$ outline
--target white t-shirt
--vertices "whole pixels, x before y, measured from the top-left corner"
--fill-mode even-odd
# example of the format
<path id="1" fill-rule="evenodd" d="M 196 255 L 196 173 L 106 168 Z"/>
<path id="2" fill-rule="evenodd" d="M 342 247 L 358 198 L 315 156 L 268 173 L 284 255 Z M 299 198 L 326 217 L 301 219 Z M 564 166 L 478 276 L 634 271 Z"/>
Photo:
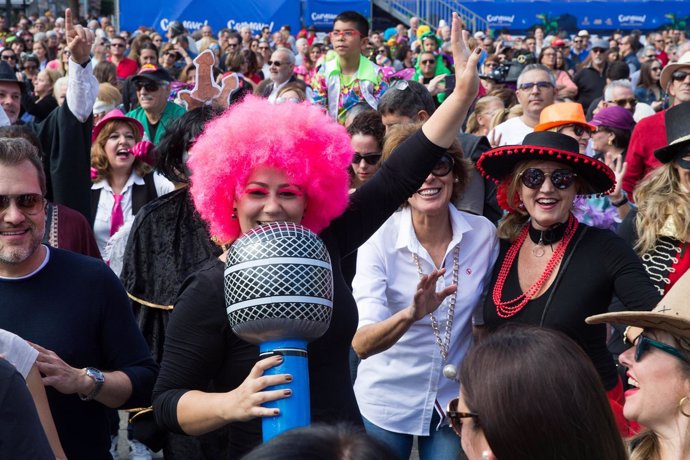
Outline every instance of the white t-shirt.
<path id="1" fill-rule="evenodd" d="M 522 144 L 525 136 L 535 130 L 531 127 L 527 126 L 522 120 L 521 117 L 515 117 L 500 124 L 490 131 L 487 136 L 489 140 L 497 138 L 500 134 L 501 138 L 498 146 L 511 145 L 517 145 Z"/>
<path id="2" fill-rule="evenodd" d="M 0 329 L 0 355 L 7 361 L 14 366 L 21 375 L 26 379 L 38 355 L 38 351 L 32 347 L 22 338 L 4 329 Z"/>

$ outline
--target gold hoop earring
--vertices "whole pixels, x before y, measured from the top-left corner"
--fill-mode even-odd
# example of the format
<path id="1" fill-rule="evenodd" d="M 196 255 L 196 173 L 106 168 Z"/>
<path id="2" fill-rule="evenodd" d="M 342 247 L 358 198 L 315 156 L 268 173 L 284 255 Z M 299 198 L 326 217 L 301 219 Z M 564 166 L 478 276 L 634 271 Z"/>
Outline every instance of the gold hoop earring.
<path id="1" fill-rule="evenodd" d="M 679 402 L 679 409 L 682 415 L 683 415 L 686 417 L 690 418 L 690 413 L 685 412 L 683 409 L 683 405 L 690 400 L 689 399 L 688 397 L 683 397 Z"/>

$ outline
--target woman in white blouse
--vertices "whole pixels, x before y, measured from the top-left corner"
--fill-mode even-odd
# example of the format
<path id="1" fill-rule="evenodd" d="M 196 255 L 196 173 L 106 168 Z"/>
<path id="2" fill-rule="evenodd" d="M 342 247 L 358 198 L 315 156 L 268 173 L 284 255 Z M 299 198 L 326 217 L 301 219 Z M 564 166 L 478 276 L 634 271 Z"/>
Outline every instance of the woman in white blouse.
<path id="1" fill-rule="evenodd" d="M 402 460 L 409 458 L 414 436 L 418 436 L 420 459 L 457 459 L 461 451 L 460 443 L 449 425 L 445 413 L 448 402 L 456 396 L 458 386 L 456 370 L 472 342 L 471 320 L 474 309 L 480 300 L 498 252 L 498 243 L 495 228 L 486 218 L 459 211 L 451 204 L 462 192 L 469 178 L 469 162 L 463 158 L 460 148 L 455 143 L 437 164 L 422 186 L 408 201 L 406 206 L 390 218 L 359 250 L 353 292 L 359 311 L 359 326 L 353 340 L 353 348 L 362 359 L 358 369 L 355 392 L 367 432 L 390 445 Z M 396 127 L 389 135 L 384 146 L 384 159 L 394 147 L 417 129 L 414 125 Z"/>
<path id="2" fill-rule="evenodd" d="M 141 141 L 144 133 L 143 126 L 135 119 L 125 116 L 121 111 L 116 109 L 108 113 L 94 128 L 92 136 L 91 161 L 92 187 L 92 212 L 95 217 L 94 224 L 94 232 L 103 259 L 108 263 L 109 257 L 106 248 L 112 236 L 127 223 L 131 223 L 135 214 L 146 203 L 174 189 L 173 184 L 162 176 L 152 173 L 152 169 L 146 162 L 149 150 Z"/>

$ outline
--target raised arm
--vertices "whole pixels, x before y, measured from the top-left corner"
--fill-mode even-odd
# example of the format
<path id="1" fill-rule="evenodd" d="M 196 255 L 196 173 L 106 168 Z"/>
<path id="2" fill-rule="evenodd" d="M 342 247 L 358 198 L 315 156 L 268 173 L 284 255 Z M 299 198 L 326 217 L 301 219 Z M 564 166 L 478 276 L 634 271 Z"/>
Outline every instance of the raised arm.
<path id="1" fill-rule="evenodd" d="M 426 137 L 433 143 L 442 147 L 449 147 L 456 138 L 466 117 L 470 107 L 477 95 L 479 86 L 479 81 L 477 67 L 482 48 L 478 47 L 471 53 L 466 41 L 469 36 L 468 32 L 462 30 L 461 20 L 457 14 L 453 12 L 451 34 L 451 39 L 456 79 L 455 89 L 444 101 L 424 125 L 422 129 Z"/>
<path id="2" fill-rule="evenodd" d="M 65 12 L 65 24 L 66 38 L 71 55 L 69 63 L 69 75 L 66 102 L 71 111 L 82 124 L 90 117 L 98 92 L 98 82 L 94 76 L 91 64 L 90 52 L 94 39 L 94 35 L 92 31 L 79 25 L 73 25 L 71 11 L 68 7 Z"/>

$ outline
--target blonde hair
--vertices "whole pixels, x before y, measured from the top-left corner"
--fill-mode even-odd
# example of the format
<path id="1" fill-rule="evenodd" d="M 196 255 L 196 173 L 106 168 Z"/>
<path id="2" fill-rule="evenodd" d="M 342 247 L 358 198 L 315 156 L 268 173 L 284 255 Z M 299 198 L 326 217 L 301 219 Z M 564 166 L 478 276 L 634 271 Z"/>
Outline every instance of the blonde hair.
<path id="1" fill-rule="evenodd" d="M 122 97 L 120 91 L 114 86 L 109 83 L 100 83 L 97 98 L 101 101 L 110 105 L 117 106 L 122 102 Z"/>
<path id="2" fill-rule="evenodd" d="M 464 157 L 461 147 L 457 140 L 445 151 L 454 159 L 454 164 L 452 173 L 458 181 L 453 183 L 453 188 L 451 198 L 451 202 L 455 202 L 463 193 L 470 179 L 470 175 L 473 168 L 472 162 Z M 385 137 L 382 152 L 381 164 L 383 164 L 393 153 L 398 146 L 421 128 L 423 122 L 418 123 L 409 123 L 399 124 L 391 127 Z M 402 204 L 403 208 L 407 205 L 407 201 Z"/>
<path id="3" fill-rule="evenodd" d="M 500 102 L 503 106 L 503 100 L 497 96 L 493 96 L 489 95 L 481 98 L 476 102 L 474 110 L 469 116 L 467 123 L 467 127 L 466 132 L 473 134 L 477 133 L 481 128 L 477 119 L 477 117 L 485 113 L 492 102 Z"/>
<path id="4" fill-rule="evenodd" d="M 106 124 L 99 133 L 96 139 L 92 144 L 91 149 L 91 166 L 96 172 L 95 177 L 92 177 L 93 182 L 97 182 L 103 179 L 110 179 L 112 171 L 111 166 L 104 148 L 106 142 L 108 138 L 115 130 L 124 125 L 131 129 L 135 137 L 136 142 L 141 141 L 141 136 L 135 124 L 129 121 L 117 120 Z M 140 159 L 136 157 L 132 167 L 141 178 L 153 170 L 151 167 Z"/>
<path id="5" fill-rule="evenodd" d="M 494 128 L 500 124 L 508 120 L 513 118 L 522 116 L 524 112 L 522 105 L 518 104 L 509 109 L 505 109 L 496 113 L 492 119 L 490 125 L 490 129 Z"/>
<path id="6" fill-rule="evenodd" d="M 658 168 L 648 175 L 634 190 L 634 198 L 638 208 L 636 219 L 636 225 L 638 237 L 634 247 L 638 254 L 645 254 L 653 248 L 664 224 L 670 218 L 678 231 L 679 236 L 683 238 L 690 234 L 690 202 L 687 197 L 687 191 L 681 190 L 680 176 L 672 163 L 667 163 Z"/>
<path id="7" fill-rule="evenodd" d="M 62 77 L 62 74 L 58 70 L 48 69 L 47 68 L 41 71 L 40 71 L 38 75 L 44 74 L 48 79 L 51 85 L 51 90 L 46 96 L 54 94 L 54 89 L 56 81 Z M 44 95 L 40 98 L 45 97 Z"/>

